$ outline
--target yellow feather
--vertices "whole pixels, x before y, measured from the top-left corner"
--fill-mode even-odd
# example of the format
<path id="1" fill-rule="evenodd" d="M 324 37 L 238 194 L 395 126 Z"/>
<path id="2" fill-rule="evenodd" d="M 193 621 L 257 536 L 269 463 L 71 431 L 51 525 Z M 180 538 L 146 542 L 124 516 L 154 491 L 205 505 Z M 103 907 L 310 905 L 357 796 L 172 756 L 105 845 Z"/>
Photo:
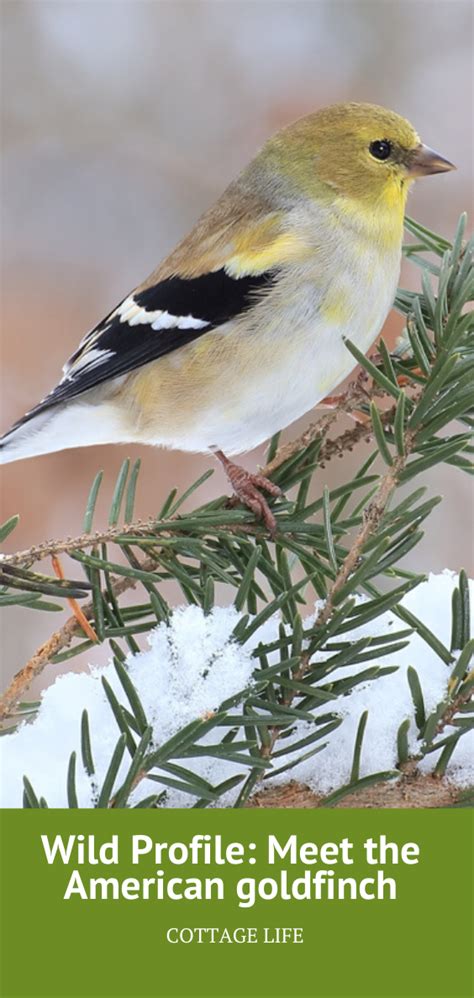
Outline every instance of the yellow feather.
<path id="1" fill-rule="evenodd" d="M 334 291 L 329 292 L 321 306 L 321 315 L 324 320 L 329 323 L 342 326 L 350 321 L 353 310 L 353 304 L 348 298 L 339 288 Z"/>
<path id="2" fill-rule="evenodd" d="M 263 273 L 273 267 L 287 263 L 308 258 L 312 252 L 311 248 L 305 244 L 304 240 L 295 233 L 286 232 L 282 233 L 275 238 L 265 241 L 253 230 L 236 241 L 236 251 L 229 259 L 226 264 L 226 270 L 228 274 L 236 278 L 251 274 Z"/>
<path id="3" fill-rule="evenodd" d="M 402 234 L 404 216 L 407 194 L 407 186 L 395 181 L 386 184 L 379 199 L 373 205 L 346 197 L 338 197 L 336 204 L 340 213 L 354 223 L 364 237 L 369 239 L 372 245 L 377 245 L 384 249 L 390 249 L 400 243 Z"/>

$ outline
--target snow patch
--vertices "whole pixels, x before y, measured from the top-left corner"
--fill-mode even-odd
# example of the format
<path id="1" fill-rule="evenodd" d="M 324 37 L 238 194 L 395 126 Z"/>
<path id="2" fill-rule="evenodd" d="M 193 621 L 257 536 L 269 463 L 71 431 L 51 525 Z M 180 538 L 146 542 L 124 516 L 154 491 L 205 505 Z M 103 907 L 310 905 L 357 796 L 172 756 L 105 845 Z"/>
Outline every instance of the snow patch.
<path id="1" fill-rule="evenodd" d="M 216 607 L 206 616 L 198 606 L 176 608 L 169 624 L 160 624 L 149 634 L 149 648 L 127 658 L 127 667 L 153 730 L 153 744 L 158 747 L 186 724 L 217 709 L 220 704 L 250 685 L 258 662 L 251 654 L 259 643 L 268 643 L 278 638 L 279 619 L 275 617 L 262 626 L 244 647 L 233 640 L 232 633 L 242 615 L 233 608 Z M 104 668 L 92 668 L 90 674 L 66 673 L 44 692 L 40 710 L 33 723 L 24 722 L 14 733 L 0 740 L 1 807 L 22 807 L 22 776 L 27 774 L 37 794 L 45 797 L 51 808 L 67 807 L 65 761 L 73 750 L 77 752 L 77 787 L 79 807 L 93 807 L 97 791 L 105 776 L 119 732 L 102 685 L 105 677 L 122 703 L 127 702 L 112 662 Z M 394 767 L 397 760 L 397 732 L 402 720 L 409 719 L 409 751 L 417 752 L 417 733 L 407 675 L 409 665 L 418 671 L 427 713 L 445 696 L 450 670 L 420 636 L 413 634 L 405 648 L 379 660 L 382 667 L 397 666 L 395 673 L 360 685 L 347 696 L 314 711 L 315 717 L 335 708 L 344 721 L 327 739 L 327 749 L 272 780 L 282 784 L 290 777 L 306 783 L 317 793 L 327 793 L 348 782 L 359 718 L 366 709 L 369 713 L 362 749 L 360 777 Z M 419 618 L 449 647 L 451 626 L 451 597 L 458 577 L 447 571 L 431 577 L 406 596 L 402 604 Z M 462 736 L 451 758 L 446 774 L 461 788 L 474 783 L 474 736 L 471 732 Z M 176 761 L 215 785 L 235 774 L 247 772 L 246 768 L 215 757 L 180 758 Z M 390 634 L 406 626 L 390 612 L 344 635 L 345 640 Z M 83 709 L 88 710 L 96 775 L 93 781 L 85 774 L 80 757 L 80 722 Z M 168 807 L 190 806 L 195 799 L 180 791 L 168 788 L 165 802 Z M 134 792 L 133 803 L 162 789 L 159 784 L 145 779 Z M 333 672 L 330 679 L 337 679 L 379 664 L 378 658 Z M 310 733 L 314 726 L 309 722 L 299 722 L 291 741 Z M 214 728 L 200 744 L 220 742 L 226 729 Z M 420 766 L 425 773 L 431 771 L 440 753 L 430 753 Z M 126 752 L 117 780 L 117 788 L 127 772 L 130 758 Z M 233 802 L 235 791 L 221 800 L 222 806 Z M 278 768 L 293 757 L 278 757 Z M 307 628 L 314 624 L 315 614 L 304 621 Z M 470 582 L 471 602 L 474 602 L 474 583 Z M 322 660 L 328 656 L 317 654 L 312 661 Z"/>

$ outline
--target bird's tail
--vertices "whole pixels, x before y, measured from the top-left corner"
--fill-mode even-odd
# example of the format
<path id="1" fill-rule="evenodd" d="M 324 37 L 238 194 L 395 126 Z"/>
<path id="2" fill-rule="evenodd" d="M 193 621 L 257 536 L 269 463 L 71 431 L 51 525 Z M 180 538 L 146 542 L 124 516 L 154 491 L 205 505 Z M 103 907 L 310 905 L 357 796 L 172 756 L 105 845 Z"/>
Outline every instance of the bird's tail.
<path id="1" fill-rule="evenodd" d="M 34 410 L 13 426 L 0 440 L 0 465 L 30 457 L 42 455 L 65 449 L 106 443 L 123 442 L 128 438 L 120 424 L 119 415 L 112 405 L 103 403 L 100 407 L 81 402 Z"/>

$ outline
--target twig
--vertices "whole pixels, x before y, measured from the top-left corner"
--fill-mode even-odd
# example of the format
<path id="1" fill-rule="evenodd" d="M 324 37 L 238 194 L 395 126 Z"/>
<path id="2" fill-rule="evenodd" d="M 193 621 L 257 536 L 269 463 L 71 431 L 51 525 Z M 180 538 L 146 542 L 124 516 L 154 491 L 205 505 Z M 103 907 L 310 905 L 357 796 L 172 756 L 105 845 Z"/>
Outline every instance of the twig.
<path id="1" fill-rule="evenodd" d="M 398 479 L 405 466 L 413 444 L 413 435 L 408 432 L 405 436 L 405 453 L 397 457 L 381 480 L 375 496 L 364 512 L 363 524 L 337 575 L 330 589 L 326 600 L 316 619 L 315 626 L 322 626 L 330 619 L 335 607 L 335 599 L 356 567 L 365 544 L 372 534 L 378 527 L 392 493 L 398 484 Z"/>
<path id="2" fill-rule="evenodd" d="M 50 662 L 52 658 L 60 652 L 69 647 L 74 637 L 83 631 L 75 615 L 72 615 L 61 628 L 56 631 L 44 644 L 40 646 L 23 668 L 16 673 L 7 689 L 0 699 L 0 720 L 4 720 L 12 714 L 16 705 L 22 698 L 25 691 Z M 125 591 L 136 586 L 137 580 L 127 577 L 122 577 L 114 580 L 114 595 L 120 595 Z M 89 601 L 80 608 L 86 619 L 91 619 L 94 615 L 93 601 Z M 145 571 L 152 571 L 155 566 L 153 558 L 147 558 L 140 567 Z"/>
<path id="3" fill-rule="evenodd" d="M 376 494 L 364 512 L 363 523 L 328 592 L 327 597 L 315 621 L 315 628 L 325 626 L 335 609 L 335 599 L 357 566 L 364 547 L 369 538 L 378 527 L 383 516 L 389 500 L 398 483 L 398 479 L 405 466 L 413 445 L 413 436 L 408 430 L 405 436 L 404 453 L 396 458 L 380 481 Z M 263 758 L 270 758 L 276 743 L 280 736 L 280 728 L 270 728 L 270 739 L 268 744 L 262 746 L 260 753 Z M 310 668 L 310 657 L 307 652 L 303 652 L 299 666 L 292 676 L 293 680 L 298 681 L 304 678 Z M 283 706 L 290 706 L 297 695 L 296 691 L 288 690 L 283 701 Z"/>
<path id="4" fill-rule="evenodd" d="M 69 537 L 63 540 L 52 540 L 9 555 L 0 556 L 0 574 L 3 565 L 16 565 L 20 564 L 25 567 L 49 557 L 61 554 L 67 554 L 76 550 L 82 550 L 88 547 L 116 540 L 116 537 L 141 535 L 145 537 L 153 535 L 156 527 L 156 520 L 151 518 L 145 522 L 141 520 L 121 526 L 112 527 L 105 530 L 92 533 L 84 533 L 74 537 Z"/>
<path id="5" fill-rule="evenodd" d="M 345 431 L 337 437 L 327 439 L 321 448 L 318 457 L 319 465 L 323 468 L 334 456 L 341 457 L 347 451 L 351 452 L 356 444 L 362 440 L 370 441 L 373 436 L 373 429 L 371 423 L 367 424 L 360 422 L 353 427 Z M 392 425 L 397 407 L 394 405 L 388 409 L 380 412 L 380 418 L 383 425 Z M 413 400 L 416 401 L 416 396 L 412 396 Z"/>
<path id="6" fill-rule="evenodd" d="M 467 689 L 462 693 L 457 694 L 441 718 L 436 729 L 436 735 L 442 734 L 446 726 L 450 724 L 453 718 L 463 704 L 469 702 L 472 698 L 472 689 L 470 682 L 474 677 L 474 670 L 472 670 L 465 678 L 468 684 Z"/>

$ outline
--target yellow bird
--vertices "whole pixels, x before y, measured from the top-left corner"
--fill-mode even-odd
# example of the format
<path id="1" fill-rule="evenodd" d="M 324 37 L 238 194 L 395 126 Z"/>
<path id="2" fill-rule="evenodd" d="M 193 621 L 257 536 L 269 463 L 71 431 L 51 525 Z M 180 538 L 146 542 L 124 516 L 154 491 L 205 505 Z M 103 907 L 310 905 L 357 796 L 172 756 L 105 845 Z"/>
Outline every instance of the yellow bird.
<path id="1" fill-rule="evenodd" d="M 6 462 L 72 447 L 106 443 L 138 442 L 190 451 L 212 451 L 222 463 L 236 494 L 272 531 L 276 523 L 261 490 L 277 496 L 279 489 L 260 475 L 246 472 L 228 457 L 253 448 L 312 408 L 351 372 L 355 362 L 344 341 L 346 335 L 365 352 L 377 336 L 394 299 L 400 267 L 404 211 L 408 189 L 415 178 L 453 169 L 453 165 L 421 142 L 410 122 L 389 110 L 369 104 L 347 103 L 328 107 L 292 123 L 273 137 L 157 269 L 84 338 L 64 368 L 63 377 L 50 394 L 11 428 L 0 441 L 0 460 Z"/>

